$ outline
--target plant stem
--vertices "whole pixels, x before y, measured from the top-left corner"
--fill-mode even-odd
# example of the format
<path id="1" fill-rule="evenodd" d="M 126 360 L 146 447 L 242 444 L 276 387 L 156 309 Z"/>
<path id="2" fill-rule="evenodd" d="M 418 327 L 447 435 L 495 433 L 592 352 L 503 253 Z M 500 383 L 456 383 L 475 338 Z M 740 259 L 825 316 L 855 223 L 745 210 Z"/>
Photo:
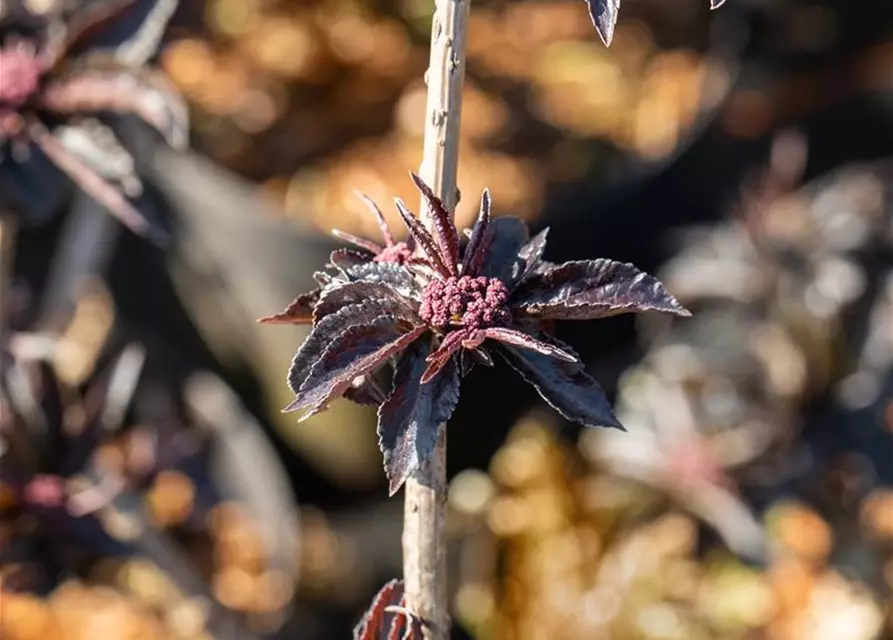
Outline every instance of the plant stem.
<path id="1" fill-rule="evenodd" d="M 445 509 L 447 490 L 445 461 L 446 453 L 445 425 L 441 425 L 441 436 L 438 445 L 430 458 L 414 476 L 408 479 L 405 485 L 405 495 L 403 541 L 403 569 L 405 588 L 405 607 L 422 620 L 426 640 L 446 640 L 449 636 L 450 621 L 446 574 Z"/>
<path id="2" fill-rule="evenodd" d="M 420 172 L 421 176 L 444 202 L 449 210 L 453 212 L 458 200 L 457 179 L 463 82 L 465 69 L 466 45 L 470 0 L 435 0 L 435 10 L 432 23 L 431 50 L 426 80 L 428 86 L 424 140 L 424 149 Z M 420 210 L 424 221 L 428 222 L 426 202 L 422 197 Z"/>
<path id="3" fill-rule="evenodd" d="M 445 511 L 447 492 L 446 469 L 446 424 L 440 426 L 440 436 L 437 447 L 429 459 L 405 485 L 405 496 L 403 546 L 406 608 L 422 619 L 425 637 L 432 640 L 444 640 L 449 637 L 450 621 L 446 569 Z M 462 89 L 465 69 L 466 43 L 470 0 L 435 0 L 429 66 L 426 76 L 428 87 L 423 157 L 419 174 L 444 202 L 449 210 L 453 212 L 458 200 L 457 176 Z M 422 218 L 429 227 L 431 223 L 426 204 L 423 198 L 420 210 Z"/>

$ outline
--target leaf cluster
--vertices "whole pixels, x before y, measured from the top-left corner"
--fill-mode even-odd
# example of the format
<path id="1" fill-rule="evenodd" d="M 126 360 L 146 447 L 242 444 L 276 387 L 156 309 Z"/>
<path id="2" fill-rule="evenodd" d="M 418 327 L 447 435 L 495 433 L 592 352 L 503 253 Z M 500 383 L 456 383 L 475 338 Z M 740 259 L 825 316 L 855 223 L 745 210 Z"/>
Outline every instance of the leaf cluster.
<path id="1" fill-rule="evenodd" d="M 260 320 L 266 323 L 311 324 L 310 333 L 294 357 L 287 380 L 296 397 L 284 411 L 304 410 L 303 420 L 325 409 L 332 400 L 341 397 L 378 407 L 378 436 L 392 495 L 431 454 L 458 401 L 461 381 L 477 363 L 490 367 L 497 353 L 564 417 L 587 426 L 621 427 L 602 391 L 573 350 L 548 331 L 554 320 L 591 320 L 632 312 L 655 311 L 685 316 L 689 314 L 658 280 L 628 264 L 605 259 L 553 263 L 543 259 L 548 230 L 531 237 L 524 222 L 515 217 L 491 217 L 490 193 L 484 190 L 475 227 L 460 235 L 446 206 L 417 175 L 411 177 L 427 204 L 431 230 L 399 199 L 395 203 L 416 248 L 411 258 L 400 262 L 377 259 L 380 253 L 333 251 L 328 270 L 315 273 L 318 288 L 298 296 L 283 312 Z M 393 237 L 380 217 L 385 238 Z"/>
<path id="2" fill-rule="evenodd" d="M 103 0 L 80 5 L 75 11 L 38 16 L 23 10 L 0 17 L 0 169 L 10 162 L 25 162 L 34 146 L 76 184 L 134 232 L 162 240 L 131 200 L 139 196 L 143 188 L 134 168 L 134 159 L 99 116 L 135 115 L 160 133 L 173 148 L 184 148 L 188 135 L 187 106 L 163 74 L 147 64 L 158 48 L 165 27 L 179 0 L 155 0 L 135 29 L 128 23 L 130 38 L 115 48 L 101 43 L 134 13 L 140 0 Z"/>

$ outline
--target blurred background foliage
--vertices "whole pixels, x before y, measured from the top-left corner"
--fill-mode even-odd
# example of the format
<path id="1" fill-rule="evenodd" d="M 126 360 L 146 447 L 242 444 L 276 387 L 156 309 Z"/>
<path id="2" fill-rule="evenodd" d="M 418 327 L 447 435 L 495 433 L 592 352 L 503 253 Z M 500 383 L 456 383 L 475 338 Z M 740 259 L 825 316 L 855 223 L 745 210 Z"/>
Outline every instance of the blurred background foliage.
<path id="1" fill-rule="evenodd" d="M 550 226 L 550 260 L 600 256 L 629 261 L 658 274 L 695 316 L 688 320 L 616 318 L 596 325 L 560 327 L 611 395 L 629 432 L 580 431 L 560 421 L 503 368 L 474 372 L 449 432 L 451 575 L 457 638 L 556 640 L 879 640 L 893 637 L 893 253 L 893 5 L 882 0 L 731 0 L 714 13 L 700 0 L 626 0 L 611 49 L 600 44 L 580 0 L 480 0 L 473 3 L 462 127 L 459 222 L 468 225 L 482 187 L 491 188 L 496 213 L 520 215 L 536 230 Z M 66 189 L 48 198 L 42 223 L 3 224 L 9 292 L 2 311 L 13 333 L 5 346 L 37 381 L 42 410 L 65 432 L 86 433 L 99 398 L 113 399 L 114 417 L 91 442 L 87 478 L 115 477 L 127 488 L 89 510 L 99 529 L 46 543 L 32 504 L 2 484 L 0 637 L 9 638 L 345 638 L 379 585 L 400 573 L 401 499 L 387 500 L 372 412 L 342 403 L 302 425 L 277 411 L 289 401 L 284 372 L 303 335 L 297 328 L 257 327 L 253 319 L 278 310 L 306 286 L 332 246 L 330 227 L 374 236 L 353 189 L 372 195 L 399 230 L 390 198 L 415 198 L 407 173 L 420 161 L 431 1 L 414 0 L 182 0 L 157 60 L 191 106 L 193 151 L 174 154 L 126 118 L 116 122 L 148 185 L 144 204 L 174 237 L 166 253 L 120 230 L 88 198 Z M 125 364 L 134 380 L 129 391 L 103 392 Z M 46 406 L 47 379 L 59 388 L 65 412 Z M 60 486 L 31 481 L 43 507 Z"/>

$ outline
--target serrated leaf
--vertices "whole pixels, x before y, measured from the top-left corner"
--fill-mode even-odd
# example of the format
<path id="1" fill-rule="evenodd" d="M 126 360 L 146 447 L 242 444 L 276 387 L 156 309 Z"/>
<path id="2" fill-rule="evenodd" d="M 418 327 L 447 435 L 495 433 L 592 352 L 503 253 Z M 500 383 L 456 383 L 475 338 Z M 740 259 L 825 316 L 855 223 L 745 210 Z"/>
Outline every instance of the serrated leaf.
<path id="1" fill-rule="evenodd" d="M 350 268 L 347 273 L 349 280 L 386 284 L 401 295 L 418 299 L 421 295 L 421 287 L 411 272 L 403 266 L 392 263 L 382 262 L 371 262 Z"/>
<path id="2" fill-rule="evenodd" d="M 387 246 L 393 246 L 396 242 L 385 217 L 379 207 L 370 197 L 363 193 L 355 190 L 355 195 L 361 200 L 376 219 L 383 238 Z"/>
<path id="3" fill-rule="evenodd" d="M 459 355 L 459 361 L 460 375 L 464 378 L 472 371 L 477 361 L 472 356 L 473 351 L 467 350 L 463 350 Z"/>
<path id="4" fill-rule="evenodd" d="M 494 367 L 494 362 L 489 352 L 484 348 L 479 348 L 471 351 L 470 352 L 475 360 L 475 361 L 482 365 L 486 367 Z"/>
<path id="5" fill-rule="evenodd" d="M 164 231 L 157 227 L 152 226 L 143 214 L 135 208 L 119 189 L 99 175 L 72 153 L 38 121 L 32 120 L 28 124 L 30 138 L 50 160 L 80 188 L 133 232 L 148 239 L 161 246 L 165 245 L 168 239 Z"/>
<path id="6" fill-rule="evenodd" d="M 288 383 L 293 392 L 297 393 L 308 376 L 313 366 L 328 346 L 334 340 L 352 326 L 367 324 L 375 319 L 385 315 L 395 318 L 394 322 L 406 322 L 392 312 L 395 304 L 389 301 L 367 300 L 362 302 L 344 306 L 337 311 L 319 319 L 297 352 L 290 366 L 288 377 Z"/>
<path id="7" fill-rule="evenodd" d="M 537 264 L 534 265 L 531 271 L 528 271 L 525 275 L 524 280 L 535 274 L 541 274 L 551 270 L 559 266 L 559 263 L 556 263 L 544 260 L 540 260 Z"/>
<path id="8" fill-rule="evenodd" d="M 374 258 L 374 254 L 367 251 L 363 251 L 349 248 L 340 248 L 331 252 L 329 260 L 332 265 L 346 273 L 349 269 L 369 262 Z"/>
<path id="9" fill-rule="evenodd" d="M 527 243 L 529 239 L 528 229 L 523 221 L 514 217 L 500 217 L 492 221 L 485 236 L 482 262 L 479 274 L 486 277 L 497 278 L 508 284 L 512 284 L 520 277 L 523 267 L 523 261 L 519 254 L 521 250 Z"/>
<path id="10" fill-rule="evenodd" d="M 129 195 L 136 196 L 142 193 L 142 184 L 136 173 L 134 158 L 123 146 L 110 127 L 95 119 L 79 118 L 77 120 L 54 128 L 53 133 L 61 142 L 67 150 L 105 179 L 111 181 Z"/>
<path id="11" fill-rule="evenodd" d="M 320 300 L 321 288 L 317 288 L 307 292 L 303 293 L 297 296 L 284 311 L 258 319 L 258 323 L 269 324 L 310 324 L 313 320 L 313 312 L 315 304 Z"/>
<path id="12" fill-rule="evenodd" d="M 489 227 L 491 216 L 491 199 L 489 189 L 484 189 L 482 194 L 478 217 L 473 227 L 469 236 L 469 241 L 466 246 L 463 258 L 463 273 L 469 275 L 476 275 L 481 266 L 483 257 L 482 252 L 485 235 Z"/>
<path id="13" fill-rule="evenodd" d="M 353 631 L 353 640 L 421 640 L 423 636 L 421 620 L 413 616 L 401 607 L 405 604 L 403 580 L 394 579 L 384 585 L 374 598 L 369 608 Z"/>
<path id="14" fill-rule="evenodd" d="M 138 26 L 128 34 L 126 40 L 115 47 L 114 54 L 115 58 L 123 63 L 133 67 L 147 63 L 159 50 L 168 25 L 179 4 L 179 0 L 154 0 L 146 12 Z"/>
<path id="15" fill-rule="evenodd" d="M 439 246 L 441 254 L 448 269 L 453 276 L 458 276 L 459 248 L 459 241 L 458 232 L 453 221 L 453 217 L 444 204 L 434 193 L 428 185 L 414 172 L 410 172 L 411 178 L 427 202 L 429 213 L 435 233 L 435 238 Z"/>
<path id="16" fill-rule="evenodd" d="M 354 380 L 351 386 L 344 393 L 345 398 L 355 403 L 366 406 L 380 406 L 388 397 L 392 384 L 393 370 L 387 362 L 382 368 Z"/>
<path id="17" fill-rule="evenodd" d="M 452 272 L 440 250 L 438 244 L 425 228 L 420 221 L 408 208 L 402 200 L 398 198 L 396 204 L 398 210 L 411 235 L 421 248 L 433 266 L 439 273 L 445 277 L 451 276 Z"/>
<path id="18" fill-rule="evenodd" d="M 408 477 L 426 461 L 436 447 L 442 425 L 448 421 L 458 401 L 460 380 L 458 368 L 454 359 L 450 359 L 435 378 L 426 384 L 422 384 L 421 377 L 427 367 L 426 359 L 430 351 L 430 340 L 419 340 L 403 353 L 396 367 L 393 391 L 387 400 L 379 409 L 378 435 L 380 448 L 384 457 L 384 465 L 389 481 L 389 494 L 394 495 Z"/>
<path id="19" fill-rule="evenodd" d="M 567 362 L 527 350 L 522 350 L 508 346 L 502 346 L 499 352 L 512 367 L 529 383 L 535 388 L 543 399 L 566 419 L 588 426 L 599 426 L 612 427 L 625 430 L 615 415 L 600 385 L 586 373 L 581 362 Z M 571 348 L 549 336 L 549 340 L 565 351 L 577 357 Z"/>
<path id="20" fill-rule="evenodd" d="M 39 95 L 39 106 L 53 112 L 67 115 L 83 113 L 112 113 L 124 115 L 135 115 L 157 130 L 173 148 L 180 149 L 185 147 L 188 137 L 188 116 L 186 107 L 180 96 L 163 74 L 154 70 L 107 66 L 103 68 L 89 68 L 75 70 L 48 81 Z"/>
<path id="21" fill-rule="evenodd" d="M 659 280 L 639 270 L 631 264 L 604 259 L 598 259 L 563 263 L 542 273 L 535 274 L 526 279 L 513 294 L 513 303 L 519 316 L 534 317 L 538 319 L 596 319 L 631 312 L 658 311 L 683 316 L 691 315 L 666 289 Z"/>
<path id="22" fill-rule="evenodd" d="M 408 327 L 404 320 L 391 316 L 379 316 L 366 324 L 351 326 L 329 342 L 322 354 L 312 366 L 295 399 L 284 411 L 292 411 L 304 408 L 311 408 L 313 412 L 321 410 L 333 399 L 342 395 L 355 379 L 380 367 L 392 356 L 401 352 L 428 330 L 426 326 Z"/>
<path id="23" fill-rule="evenodd" d="M 474 369 L 475 365 L 480 364 L 487 367 L 493 367 L 494 365 L 492 358 L 484 348 L 480 347 L 475 349 L 463 349 L 458 356 L 460 372 L 461 377 L 465 377 Z"/>
<path id="24" fill-rule="evenodd" d="M 551 344 L 538 340 L 532 336 L 522 331 L 505 327 L 492 327 L 481 330 L 485 338 L 495 340 L 505 344 L 537 352 L 537 353 L 569 362 L 577 362 L 576 357 Z"/>
<path id="25" fill-rule="evenodd" d="M 401 294 L 388 284 L 382 282 L 354 281 L 352 282 L 336 282 L 323 289 L 313 309 L 313 317 L 316 322 L 348 305 L 361 303 L 369 301 L 379 302 L 391 315 L 395 315 L 416 323 L 420 321 L 417 316 L 412 300 Z"/>
<path id="26" fill-rule="evenodd" d="M 615 27 L 618 17 L 620 5 L 620 0 L 586 0 L 591 19 L 600 37 L 606 46 L 610 46 L 612 41 Z"/>
<path id="27" fill-rule="evenodd" d="M 435 377 L 447 364 L 452 358 L 456 351 L 462 348 L 462 343 L 472 335 L 472 330 L 460 329 L 447 334 L 445 338 L 440 342 L 439 348 L 429 355 L 427 359 L 428 365 L 421 377 L 421 382 L 425 384 Z"/>
<path id="28" fill-rule="evenodd" d="M 327 273 L 324 271 L 313 271 L 313 281 L 321 287 L 324 287 L 329 285 L 337 279 L 331 273 Z"/>
<path id="29" fill-rule="evenodd" d="M 81 42 L 88 40 L 92 34 L 98 31 L 115 19 L 119 18 L 124 11 L 135 4 L 138 0 L 105 0 L 79 7 L 73 16 L 68 19 L 63 29 L 52 33 L 41 55 L 45 68 L 52 68 L 62 61 L 67 53 L 79 46 Z"/>
<path id="30" fill-rule="evenodd" d="M 542 258 L 546 247 L 549 228 L 547 227 L 542 230 L 537 234 L 519 251 L 519 255 L 524 262 L 523 272 L 518 281 L 522 281 L 537 271 L 543 263 Z"/>
<path id="31" fill-rule="evenodd" d="M 382 251 L 383 247 L 374 242 L 334 228 L 331 233 L 337 238 L 371 254 L 376 255 Z"/>

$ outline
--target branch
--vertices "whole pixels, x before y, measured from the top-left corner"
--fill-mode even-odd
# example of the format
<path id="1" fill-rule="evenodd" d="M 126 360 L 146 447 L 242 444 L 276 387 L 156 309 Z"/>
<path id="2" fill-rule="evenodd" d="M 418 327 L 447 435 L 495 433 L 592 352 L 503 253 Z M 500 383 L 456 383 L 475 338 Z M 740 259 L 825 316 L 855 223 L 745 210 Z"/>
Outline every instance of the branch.
<path id="1" fill-rule="evenodd" d="M 405 485 L 404 527 L 403 538 L 405 597 L 406 608 L 424 621 L 425 638 L 439 640 L 448 638 L 450 622 L 446 574 L 445 509 L 447 494 L 446 469 L 446 429 L 443 425 L 441 439 L 431 457 Z M 470 0 L 436 0 L 432 26 L 430 62 L 426 78 L 428 85 L 423 158 L 419 174 L 453 214 L 459 198 L 457 179 L 462 90 L 465 68 L 466 44 Z M 427 227 L 433 227 L 427 203 L 423 197 L 419 213 Z"/>

